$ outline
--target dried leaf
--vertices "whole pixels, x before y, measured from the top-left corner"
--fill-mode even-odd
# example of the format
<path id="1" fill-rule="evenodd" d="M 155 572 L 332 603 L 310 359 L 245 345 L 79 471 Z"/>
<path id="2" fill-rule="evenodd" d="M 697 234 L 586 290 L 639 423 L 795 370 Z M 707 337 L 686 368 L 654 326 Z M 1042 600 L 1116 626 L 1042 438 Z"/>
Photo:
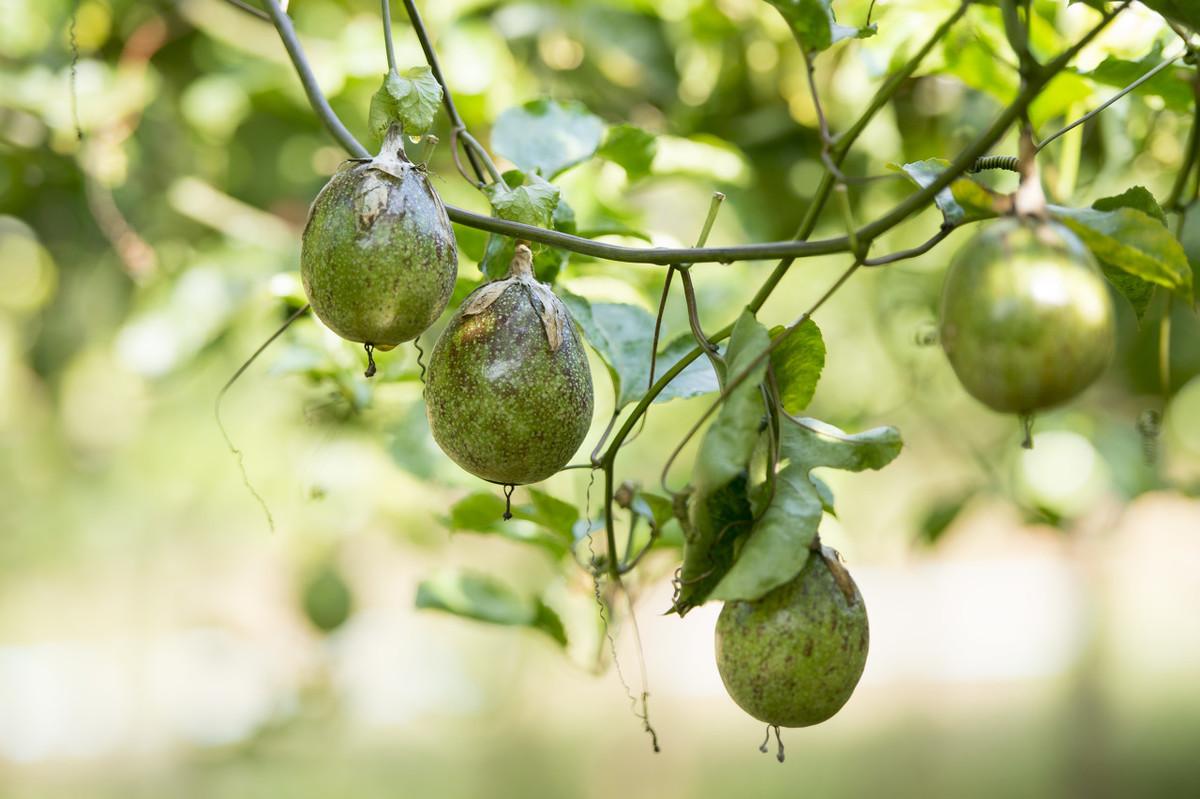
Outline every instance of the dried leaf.
<path id="1" fill-rule="evenodd" d="M 460 311 L 463 316 L 475 315 L 484 311 L 500 298 L 507 289 L 514 284 L 515 280 L 510 278 L 485 284 L 469 296 L 462 306 Z"/>

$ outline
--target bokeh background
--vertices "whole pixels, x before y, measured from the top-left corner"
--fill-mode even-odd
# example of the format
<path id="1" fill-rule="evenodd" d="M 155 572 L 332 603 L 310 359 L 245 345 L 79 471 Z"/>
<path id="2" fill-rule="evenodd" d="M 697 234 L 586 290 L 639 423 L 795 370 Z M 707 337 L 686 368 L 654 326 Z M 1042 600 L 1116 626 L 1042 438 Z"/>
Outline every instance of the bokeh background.
<path id="1" fill-rule="evenodd" d="M 840 716 L 814 729 L 785 731 L 786 765 L 756 751 L 763 731 L 725 696 L 711 656 L 716 606 L 666 617 L 677 551 L 664 547 L 632 581 L 659 754 L 652 753 L 600 633 L 590 578 L 526 522 L 465 532 L 446 518 L 456 501 L 487 489 L 438 453 L 427 432 L 413 348 L 386 353 L 377 379 L 362 379 L 362 352 L 306 319 L 292 327 L 228 394 L 223 419 L 275 521 L 272 532 L 213 420 L 214 397 L 229 375 L 299 303 L 298 242 L 308 203 L 344 156 L 312 116 L 273 29 L 219 0 L 80 0 L 73 34 L 68 0 L 0 0 L 0 797 L 918 796 L 1200 796 L 1200 324 L 1177 302 L 1173 312 L 1171 397 L 1161 396 L 1156 368 L 1161 297 L 1140 324 L 1121 299 L 1121 350 L 1109 373 L 1078 402 L 1038 419 L 1035 450 L 1021 451 L 1016 421 L 990 413 L 964 395 L 930 336 L 943 269 L 967 231 L 921 259 L 857 276 L 818 314 L 830 355 L 810 413 L 849 430 L 894 423 L 907 440 L 903 455 L 882 473 L 828 474 L 840 513 L 823 521 L 822 538 L 843 552 L 871 609 L 872 649 L 862 686 Z M 580 101 L 609 123 L 632 122 L 659 137 L 650 177 L 597 158 L 559 181 L 584 230 L 640 231 L 656 244 L 693 240 L 714 189 L 729 195 L 712 243 L 788 238 L 821 174 L 816 122 L 799 55 L 777 13 L 759 0 L 621 0 L 503 3 L 442 0 L 421 4 L 461 111 L 480 140 L 503 110 L 541 96 Z M 888 163 L 951 155 L 999 109 L 1016 82 L 995 9 L 977 7 L 871 126 L 846 167 L 852 175 L 886 175 Z M 1048 190 L 1059 201 L 1081 206 L 1139 183 L 1164 197 L 1183 158 L 1193 71 L 1180 65 L 1057 144 L 1041 159 Z M 290 8 L 321 85 L 351 129 L 365 141 L 368 103 L 386 67 L 374 1 L 293 0 Z M 817 59 L 817 76 L 835 130 L 853 121 L 892 61 L 909 52 L 958 4 L 952 0 L 895 0 L 876 4 L 877 37 L 843 44 Z M 1034 111 L 1043 135 L 1092 107 L 1178 44 L 1156 16 L 1137 6 L 1091 46 Z M 536 596 L 565 621 L 566 647 L 536 628 L 484 624 L 413 606 L 418 583 L 466 567 L 495 577 L 521 613 Z M 572 258 L 559 280 L 571 292 L 653 308 L 664 270 Z M 619 463 L 619 478 L 656 486 L 662 460 L 709 400 L 659 405 Z M 705 325 L 728 324 L 770 265 L 754 263 L 694 270 Z M 847 264 L 838 257 L 799 262 L 761 314 L 768 325 L 792 320 Z M 1037 0 L 1036 44 L 1052 52 L 1096 19 L 1090 8 Z M 487 209 L 451 166 L 444 120 L 429 165 L 447 202 Z M 856 217 L 872 219 L 912 190 L 903 180 L 878 180 L 851 190 Z M 642 680 L 624 601 L 615 596 L 618 662 L 636 694 Z M 884 238 L 878 253 L 923 242 L 939 222 L 931 211 Z M 588 495 L 586 470 L 559 474 L 542 488 L 582 510 Z M 463 287 L 478 282 L 484 236 L 459 228 Z M 402 66 L 423 61 L 397 2 L 395 40 Z M 1136 422 L 1145 410 L 1163 411 L 1162 436 L 1148 444 Z M 602 364 L 594 359 L 599 422 L 613 407 Z M 671 337 L 688 328 L 677 297 L 664 321 Z M 841 0 L 838 15 L 862 23 L 868 2 Z M 70 85 L 72 36 L 77 43 L 77 135 Z M 817 235 L 837 235 L 841 221 L 832 213 Z"/>

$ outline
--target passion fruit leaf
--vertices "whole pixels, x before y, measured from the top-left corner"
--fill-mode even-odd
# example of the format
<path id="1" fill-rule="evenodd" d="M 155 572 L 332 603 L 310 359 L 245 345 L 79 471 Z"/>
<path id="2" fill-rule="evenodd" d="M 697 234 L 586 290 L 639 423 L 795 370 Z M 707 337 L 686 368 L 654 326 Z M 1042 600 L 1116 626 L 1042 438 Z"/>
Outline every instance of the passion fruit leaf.
<path id="1" fill-rule="evenodd" d="M 818 52 L 826 49 L 836 42 L 849 38 L 864 38 L 874 35 L 877 29 L 875 25 L 859 28 L 845 26 L 838 23 L 831 8 L 832 0 L 765 0 L 771 5 L 775 7 L 789 24 L 796 39 L 802 48 L 810 52 Z"/>
<path id="2" fill-rule="evenodd" d="M 624 123 L 609 128 L 603 143 L 597 151 L 597 155 L 613 162 L 622 167 L 631 181 L 650 175 L 653 160 L 657 150 L 657 141 L 654 135 L 634 125 Z"/>
<path id="3" fill-rule="evenodd" d="M 417 590 L 415 605 L 419 609 L 435 609 L 478 621 L 505 626 L 522 626 L 541 631 L 561 645 L 567 644 L 564 626 L 556 613 L 537 598 L 523 596 L 488 575 L 464 571 L 446 571 L 420 583 Z"/>
<path id="4" fill-rule="evenodd" d="M 813 320 L 808 319 L 771 353 L 771 363 L 779 388 L 784 407 L 789 413 L 796 414 L 804 410 L 812 399 L 825 363 L 826 350 L 820 329 Z M 771 338 L 775 339 L 785 331 L 785 327 L 777 326 L 770 331 Z"/>
<path id="5" fill-rule="evenodd" d="M 929 545 L 936 544 L 959 516 L 968 503 L 978 494 L 978 488 L 973 488 L 969 491 L 941 498 L 933 502 L 925 511 L 918 526 L 918 533 L 922 542 Z"/>
<path id="6" fill-rule="evenodd" d="M 504 279 L 515 254 L 515 241 L 510 237 L 492 234 L 487 239 L 483 255 L 479 262 L 479 268 L 489 280 Z M 552 285 L 569 260 L 570 251 L 532 242 L 534 274 L 539 281 Z M 572 234 L 576 234 L 576 219 L 574 210 L 560 195 L 552 213 L 550 227 L 557 231 Z M 518 170 L 510 170 L 503 175 L 508 185 L 523 185 L 527 179 L 526 175 Z"/>
<path id="7" fill-rule="evenodd" d="M 695 359 L 666 386 L 654 399 L 655 404 L 679 398 L 690 398 L 718 391 L 720 386 L 717 376 L 709 359 L 702 356 Z M 689 334 L 684 334 L 668 344 L 657 356 L 655 372 L 656 377 L 662 375 L 696 347 L 695 339 Z"/>
<path id="8" fill-rule="evenodd" d="M 557 558 L 569 551 L 572 541 L 572 527 L 579 515 L 575 507 L 552 498 L 554 502 L 566 507 L 566 512 L 558 505 L 553 507 L 539 506 L 539 500 L 511 506 L 512 520 L 504 522 L 504 499 L 498 494 L 490 492 L 479 492 L 466 496 L 450 507 L 450 514 L 439 519 L 446 529 L 501 536 L 518 543 L 531 543 L 545 549 Z"/>
<path id="9" fill-rule="evenodd" d="M 1184 113 L 1190 109 L 1194 100 L 1194 94 L 1189 79 L 1195 71 L 1181 64 L 1158 74 L 1135 89 L 1134 94 L 1160 97 L 1168 109 Z M 1096 82 L 1118 88 L 1130 85 L 1163 62 L 1162 47 L 1156 45 L 1153 51 L 1138 61 L 1125 60 L 1109 55 L 1093 71 L 1082 74 Z"/>
<path id="10" fill-rule="evenodd" d="M 889 464 L 901 451 L 903 442 L 900 432 L 892 426 L 877 427 L 855 434 L 849 434 L 834 426 L 813 418 L 806 417 L 783 425 L 781 439 L 782 453 L 789 461 L 808 464 L 809 468 L 828 467 L 848 471 L 878 470 Z"/>
<path id="11" fill-rule="evenodd" d="M 832 490 L 825 481 L 818 477 L 810 474 L 809 478 L 813 485 L 821 501 L 824 512 L 836 518 L 837 514 L 835 506 L 835 498 Z"/>
<path id="12" fill-rule="evenodd" d="M 1102 261 L 1101 266 L 1106 278 L 1131 305 L 1139 322 L 1141 321 L 1149 307 L 1155 288 L 1153 284 L 1135 275 L 1125 272 Z M 1135 186 L 1120 195 L 1101 199 L 1093 203 L 1093 208 L 1102 211 L 1110 211 L 1122 208 L 1131 208 L 1141 211 L 1167 226 L 1167 217 L 1152 194 L 1145 187 Z"/>
<path id="13" fill-rule="evenodd" d="M 1103 211 L 1112 211 L 1121 208 L 1132 208 L 1140 211 L 1156 219 L 1166 227 L 1168 223 L 1167 216 L 1152 193 L 1143 186 L 1134 186 L 1119 195 L 1099 199 L 1091 205 L 1093 209 Z"/>
<path id="14" fill-rule="evenodd" d="M 1151 216 L 1133 208 L 1121 208 L 1111 211 L 1101 211 L 1093 209 L 1073 209 L 1050 205 L 1050 214 L 1075 233 L 1101 262 L 1173 291 L 1190 304 L 1193 297 L 1192 270 L 1180 242 L 1161 224 Z"/>
<path id="15" fill-rule="evenodd" d="M 956 225 L 995 217 L 1007 211 L 1010 206 L 1009 199 L 966 175 L 958 178 L 936 195 L 935 202 L 948 224 Z M 924 188 L 934 183 L 951 164 L 948 160 L 935 158 L 917 162 L 912 162 L 899 166 L 891 163 L 890 168 L 903 172 L 918 188 Z"/>
<path id="16" fill-rule="evenodd" d="M 405 133 L 414 136 L 424 134 L 432 125 L 442 98 L 442 91 L 429 66 L 419 66 L 408 70 L 402 75 L 395 71 L 390 71 L 384 77 L 381 87 L 372 97 L 369 113 L 369 127 L 375 139 L 381 141 L 389 126 L 396 122 L 400 123 Z"/>
<path id="17" fill-rule="evenodd" d="M 1200 7 L 1192 0 L 1142 0 L 1143 4 L 1159 13 L 1168 19 L 1187 26 L 1196 31 L 1200 31 Z"/>
<path id="18" fill-rule="evenodd" d="M 1200 201 L 1195 201 L 1187 208 L 1185 221 L 1180 234 L 1181 243 L 1190 262 L 1193 272 L 1194 286 L 1196 281 L 1200 281 Z"/>
<path id="19" fill-rule="evenodd" d="M 891 427 L 878 428 L 851 436 L 832 426 L 814 419 L 804 419 L 798 424 L 785 424 L 781 438 L 783 453 L 790 463 L 777 473 L 774 491 L 769 506 L 754 525 L 738 554 L 736 561 L 709 598 L 727 600 L 754 600 L 795 578 L 804 568 L 826 504 L 808 474 L 813 468 L 826 467 L 855 471 L 882 468 L 898 454 L 902 444 L 898 431 Z"/>
<path id="20" fill-rule="evenodd" d="M 653 337 L 654 319 L 649 312 L 638 306 L 619 303 L 591 303 L 585 298 L 563 290 L 560 295 L 591 346 L 607 367 L 612 383 L 617 410 L 639 400 L 645 392 L 649 381 L 649 358 Z M 655 402 L 697 396 L 717 389 L 716 377 L 706 359 L 701 358 L 690 364 L 655 398 Z M 657 357 L 655 373 L 659 377 L 695 346 L 694 341 L 686 336 L 671 342 Z"/>
<path id="21" fill-rule="evenodd" d="M 754 525 L 731 567 L 707 598 L 721 600 L 755 600 L 774 588 L 791 580 L 803 569 L 810 552 L 809 547 L 817 533 L 822 513 L 822 503 L 807 475 L 808 467 L 799 463 L 794 463 L 777 472 L 770 506 Z"/>
<path id="22" fill-rule="evenodd" d="M 510 160 L 522 170 L 536 172 L 546 178 L 552 178 L 566 169 L 592 157 L 601 143 L 605 127 L 603 121 L 578 102 L 565 103 L 543 98 L 502 112 L 495 121 L 491 138 L 493 149 Z"/>
<path id="23" fill-rule="evenodd" d="M 526 174 L 524 185 L 508 186 L 498 182 L 486 185 L 483 190 L 488 198 L 497 217 L 508 220 L 545 228 L 550 227 L 555 209 L 559 201 L 560 193 L 559 189 L 536 174 Z"/>
<path id="24" fill-rule="evenodd" d="M 729 393 L 700 444 L 692 477 L 694 491 L 689 504 L 679 598 L 675 608 L 681 615 L 704 601 L 732 564 L 734 541 L 745 533 L 753 518 L 748 492 L 747 466 L 757 442 L 764 413 L 759 386 L 766 373 L 768 358 L 751 366 L 771 343 L 768 332 L 749 311 L 744 311 L 735 324 L 726 358 L 730 375 L 748 374 L 746 378 Z"/>

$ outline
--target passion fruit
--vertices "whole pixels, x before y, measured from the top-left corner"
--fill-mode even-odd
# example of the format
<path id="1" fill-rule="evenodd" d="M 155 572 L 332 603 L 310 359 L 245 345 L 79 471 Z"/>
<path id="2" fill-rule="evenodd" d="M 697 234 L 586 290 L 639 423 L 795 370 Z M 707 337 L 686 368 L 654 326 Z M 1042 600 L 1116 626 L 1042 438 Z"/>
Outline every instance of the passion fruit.
<path id="1" fill-rule="evenodd" d="M 772 726 L 793 727 L 811 726 L 829 719 L 845 705 L 861 677 L 867 656 L 869 635 L 865 605 L 855 583 L 830 549 L 811 554 L 799 576 L 755 601 L 726 602 L 716 625 L 716 659 L 719 672 L 730 697 L 751 716 Z"/>
<path id="2" fill-rule="evenodd" d="M 302 239 L 301 276 L 307 299 L 322 322 L 341 337 L 385 350 L 417 337 L 438 318 L 449 302 L 457 275 L 457 250 L 454 234 L 443 203 L 431 185 L 424 168 L 409 161 L 402 148 L 400 128 L 394 125 L 386 136 L 380 154 L 374 158 L 346 161 L 313 201 Z"/>
<path id="3" fill-rule="evenodd" d="M 532 275 L 532 251 L 519 243 L 507 278 L 482 285 L 466 298 L 438 339 L 430 359 L 425 389 L 427 412 L 433 437 L 444 452 L 467 471 L 493 483 L 516 485 L 538 482 L 557 472 L 574 455 L 589 430 L 593 413 L 593 389 L 586 354 L 569 312 L 559 298 Z"/>
<path id="4" fill-rule="evenodd" d="M 997 222 L 965 244 L 949 270 L 944 284 L 939 338 L 959 381 L 972 396 L 997 411 L 1027 414 L 1063 403 L 1079 394 L 1098 378 L 1111 359 L 1114 348 L 1114 309 L 1107 285 L 1093 257 L 1076 235 L 1060 224 L 1045 221 L 1012 218 Z"/>

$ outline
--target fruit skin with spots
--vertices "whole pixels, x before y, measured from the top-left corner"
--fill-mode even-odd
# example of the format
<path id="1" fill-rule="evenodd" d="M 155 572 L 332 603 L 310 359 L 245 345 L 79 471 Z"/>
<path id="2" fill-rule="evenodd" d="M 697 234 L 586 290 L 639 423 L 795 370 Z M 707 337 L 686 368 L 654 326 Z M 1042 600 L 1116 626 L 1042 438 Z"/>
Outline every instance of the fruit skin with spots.
<path id="1" fill-rule="evenodd" d="M 811 554 L 799 576 L 755 601 L 726 602 L 716 625 L 716 659 L 719 672 L 730 697 L 751 716 L 768 724 L 784 727 L 802 727 L 821 723 L 836 714 L 847 702 L 862 675 L 868 651 L 869 633 L 866 609 L 856 584 L 830 550 Z"/>
<path id="2" fill-rule="evenodd" d="M 439 337 L 430 359 L 425 390 L 427 413 L 434 439 L 448 456 L 470 473 L 494 483 L 521 485 L 540 481 L 559 471 L 577 451 L 589 429 L 593 413 L 593 388 L 587 357 L 573 321 L 561 301 L 531 274 L 531 250 L 519 243 L 508 278 L 483 285 L 468 296 Z"/>
<path id="3" fill-rule="evenodd" d="M 302 239 L 301 274 L 304 290 L 315 313 L 325 325 L 343 338 L 385 350 L 417 337 L 438 318 L 450 300 L 457 275 L 457 250 L 454 234 L 443 204 L 422 167 L 410 163 L 402 149 L 399 127 L 392 127 L 377 158 L 346 161 L 313 201 Z"/>
<path id="4" fill-rule="evenodd" d="M 1011 218 L 996 223 L 973 238 L 962 249 L 944 280 L 940 340 L 959 380 L 971 395 L 996 411 L 1026 414 L 1063 403 L 1080 393 L 1099 377 L 1111 359 L 1115 344 L 1114 310 L 1106 282 L 1088 249 L 1070 230 L 1054 222 Z"/>

